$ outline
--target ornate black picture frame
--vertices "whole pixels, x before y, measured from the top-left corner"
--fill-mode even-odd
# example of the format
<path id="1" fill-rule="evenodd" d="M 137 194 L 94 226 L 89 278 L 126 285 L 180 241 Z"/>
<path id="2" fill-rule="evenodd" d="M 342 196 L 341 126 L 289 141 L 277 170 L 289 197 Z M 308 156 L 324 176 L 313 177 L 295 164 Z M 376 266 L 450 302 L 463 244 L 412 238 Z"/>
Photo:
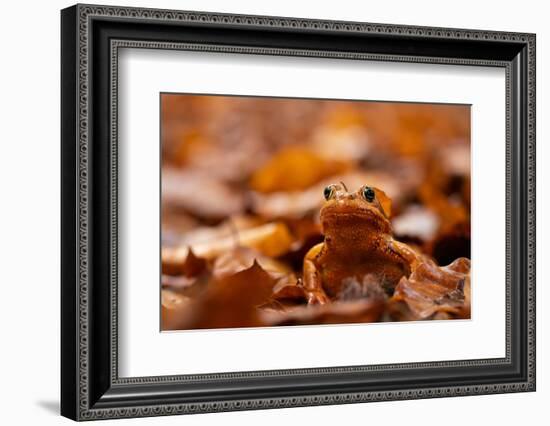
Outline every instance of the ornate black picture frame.
<path id="1" fill-rule="evenodd" d="M 147 416 L 331 404 L 527 391 L 535 391 L 535 34 L 345 22 L 83 5 L 77 5 L 61 11 L 62 43 L 62 150 L 62 268 L 61 301 L 62 339 L 61 414 L 75 420 Z M 506 192 L 507 198 L 506 231 L 506 354 L 505 358 L 404 364 L 374 365 L 178 376 L 119 378 L 117 362 L 117 127 L 117 56 L 119 47 L 172 49 L 368 60 L 502 67 L 506 73 Z"/>

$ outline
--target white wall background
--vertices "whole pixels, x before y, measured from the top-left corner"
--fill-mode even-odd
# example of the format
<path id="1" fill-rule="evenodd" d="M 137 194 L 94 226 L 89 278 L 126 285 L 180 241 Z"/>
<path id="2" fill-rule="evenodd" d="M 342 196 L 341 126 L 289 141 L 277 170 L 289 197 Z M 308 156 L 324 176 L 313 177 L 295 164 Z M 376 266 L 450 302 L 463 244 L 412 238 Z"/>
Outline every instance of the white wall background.
<path id="1" fill-rule="evenodd" d="M 0 416 L 3 424 L 68 424 L 68 420 L 58 416 L 59 392 L 59 182 L 59 83 L 60 79 L 59 10 L 73 3 L 59 0 L 44 2 L 27 1 L 3 3 L 1 25 L 0 108 L 0 339 Z M 550 159 L 549 136 L 550 95 L 548 91 L 550 74 L 550 34 L 544 2 L 535 0 L 513 1 L 504 0 L 483 2 L 467 0 L 444 4 L 439 1 L 415 1 L 361 2 L 350 0 L 331 2 L 284 0 L 255 1 L 249 0 L 131 0 L 107 1 L 102 4 L 112 4 L 180 9 L 436 26 L 533 32 L 537 33 L 538 174 L 537 178 L 538 214 L 537 244 L 538 284 L 537 298 L 538 332 L 538 389 L 536 393 L 332 406 L 147 419 L 119 420 L 119 424 L 188 424 L 192 425 L 233 424 L 243 425 L 299 423 L 336 424 L 353 420 L 364 423 L 423 425 L 475 425 L 482 419 L 502 426 L 526 423 L 544 424 L 550 399 L 550 369 L 548 365 L 550 336 L 549 291 L 546 286 L 550 273 L 545 267 L 550 257 L 549 227 L 544 218 L 550 217 L 550 171 L 544 161 Z"/>

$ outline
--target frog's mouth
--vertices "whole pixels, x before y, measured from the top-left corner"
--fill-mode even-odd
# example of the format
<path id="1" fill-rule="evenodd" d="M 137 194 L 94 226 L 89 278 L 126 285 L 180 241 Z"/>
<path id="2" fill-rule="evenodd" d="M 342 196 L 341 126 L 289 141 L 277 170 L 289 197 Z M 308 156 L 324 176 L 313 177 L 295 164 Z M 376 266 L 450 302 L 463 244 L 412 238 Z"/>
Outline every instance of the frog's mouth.
<path id="1" fill-rule="evenodd" d="M 336 230 L 351 227 L 356 229 L 358 231 L 363 227 L 370 227 L 385 232 L 389 231 L 388 221 L 378 212 L 372 209 L 364 208 L 351 209 L 335 206 L 322 210 L 320 219 L 324 230 L 331 229 Z"/>
<path id="2" fill-rule="evenodd" d="M 346 211 L 331 211 L 323 213 L 322 218 L 329 220 L 335 223 L 340 220 L 353 219 L 361 222 L 365 222 L 380 221 L 380 217 L 376 215 L 376 213 L 366 210 L 364 211 L 356 211 L 352 212 Z"/>
<path id="3" fill-rule="evenodd" d="M 381 213 L 374 208 L 369 208 L 362 206 L 354 206 L 351 208 L 347 204 L 335 203 L 334 204 L 325 206 L 321 212 L 321 218 L 325 218 L 337 221 L 340 218 L 355 218 L 362 221 L 383 221 L 387 220 L 381 215 Z"/>

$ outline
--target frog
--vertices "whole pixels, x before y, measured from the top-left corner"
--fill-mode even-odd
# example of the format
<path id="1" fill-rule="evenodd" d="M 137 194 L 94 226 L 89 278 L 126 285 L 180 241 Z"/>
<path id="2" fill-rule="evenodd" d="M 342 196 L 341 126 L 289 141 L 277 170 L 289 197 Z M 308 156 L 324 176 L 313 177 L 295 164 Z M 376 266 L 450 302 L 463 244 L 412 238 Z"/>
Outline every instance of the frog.
<path id="1" fill-rule="evenodd" d="M 324 189 L 325 201 L 320 211 L 319 218 L 324 241 L 312 247 L 304 257 L 302 284 L 309 305 L 322 305 L 339 299 L 351 283 L 378 283 L 390 297 L 401 279 L 409 276 L 421 261 L 421 255 L 410 246 L 395 239 L 390 221 L 391 209 L 391 201 L 384 191 L 373 186 L 365 185 L 350 193 L 344 183 L 327 185 Z"/>

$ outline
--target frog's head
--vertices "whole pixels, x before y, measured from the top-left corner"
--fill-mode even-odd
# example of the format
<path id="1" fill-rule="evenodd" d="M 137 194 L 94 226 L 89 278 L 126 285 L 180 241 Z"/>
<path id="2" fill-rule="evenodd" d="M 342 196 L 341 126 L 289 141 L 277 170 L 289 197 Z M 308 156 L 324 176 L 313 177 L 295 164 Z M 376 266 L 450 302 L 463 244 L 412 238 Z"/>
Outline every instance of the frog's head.
<path id="1" fill-rule="evenodd" d="M 320 212 L 320 219 L 324 235 L 337 238 L 346 234 L 350 236 L 381 233 L 386 234 L 392 233 L 389 219 L 391 211 L 391 201 L 383 191 L 377 188 L 367 185 L 362 186 L 355 192 L 349 192 L 343 183 L 328 185 L 324 190 L 325 203 Z"/>

